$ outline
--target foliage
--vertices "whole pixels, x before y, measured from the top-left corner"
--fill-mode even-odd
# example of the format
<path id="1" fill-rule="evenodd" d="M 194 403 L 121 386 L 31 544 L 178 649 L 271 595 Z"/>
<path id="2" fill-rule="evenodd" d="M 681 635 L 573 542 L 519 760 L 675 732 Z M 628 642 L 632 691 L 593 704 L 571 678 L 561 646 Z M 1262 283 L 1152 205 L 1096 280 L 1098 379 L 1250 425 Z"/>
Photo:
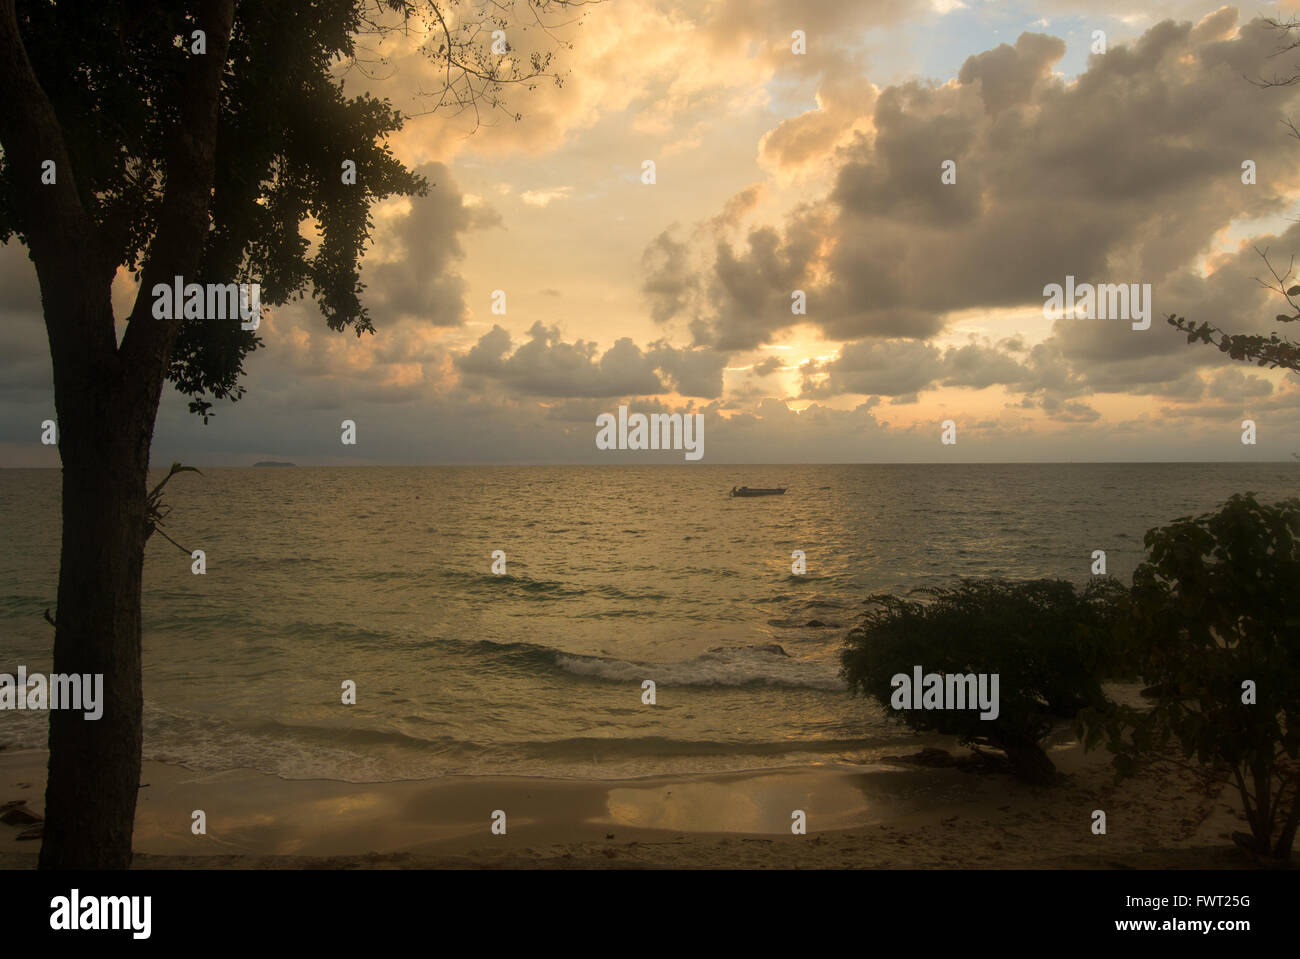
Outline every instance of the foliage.
<path id="1" fill-rule="evenodd" d="M 1288 860 L 1300 813 L 1300 629 L 1300 499 L 1262 506 L 1252 494 L 1237 494 L 1216 513 L 1184 518 L 1145 534 L 1148 559 L 1135 571 L 1131 596 L 1120 630 L 1156 703 L 1150 711 L 1120 706 L 1084 716 L 1087 747 L 1106 741 L 1121 776 L 1126 776 L 1176 742 L 1184 759 L 1198 763 L 1212 775 L 1228 779 L 1239 791 L 1252 830 L 1251 849 Z"/>
<path id="2" fill-rule="evenodd" d="M 375 332 L 362 298 L 360 260 L 371 238 L 370 208 L 385 197 L 425 195 L 431 185 L 396 159 L 386 141 L 406 120 L 389 102 L 366 94 L 345 95 L 343 76 L 370 63 L 364 41 L 419 29 L 442 38 L 441 47 L 425 42 L 423 52 L 444 73 L 434 109 L 503 108 L 502 86 L 560 77 L 549 72 L 550 54 L 503 57 L 487 53 L 485 30 L 504 25 L 513 6 L 521 6 L 520 24 L 549 32 L 541 13 L 572 6 L 559 0 L 525 0 L 521 4 L 396 0 L 239 0 L 219 98 L 217 158 L 209 208 L 210 222 L 197 273 L 184 279 L 195 283 L 258 283 L 264 307 L 301 299 L 309 289 L 330 329 Z M 90 222 L 101 266 L 110 278 L 120 264 L 140 280 L 162 217 L 176 138 L 186 136 L 186 72 L 195 56 L 189 47 L 196 20 L 183 4 L 106 0 L 93 4 L 18 2 L 17 19 L 27 57 L 57 117 L 70 164 L 56 175 L 75 179 L 77 194 Z M 245 357 L 261 345 L 260 336 L 235 324 L 189 319 L 182 322 L 168 357 L 166 376 L 207 421 L 215 399 L 239 399 Z M 25 222 L 17 192 L 30 192 L 40 169 L 11 141 L 0 158 L 0 244 L 16 235 L 24 244 L 36 224 Z M 149 290 L 141 290 L 131 320 L 148 320 Z M 356 184 L 344 184 L 340 174 L 343 159 L 356 162 Z"/>
<path id="3" fill-rule="evenodd" d="M 1300 373 L 1300 345 L 1281 336 L 1275 331 L 1266 336 L 1262 334 L 1234 334 L 1226 332 L 1207 322 L 1199 324 L 1171 314 L 1166 318 L 1170 325 L 1187 334 L 1188 344 L 1197 342 L 1213 345 L 1234 360 L 1252 362 L 1261 367 L 1280 368 Z M 1300 285 L 1287 286 L 1295 271 L 1290 266 L 1285 274 L 1279 274 L 1268 261 L 1267 250 L 1257 251 L 1273 274 L 1273 283 L 1259 282 L 1266 288 L 1278 293 L 1286 300 L 1291 312 L 1276 315 L 1275 322 L 1290 323 L 1300 319 L 1300 304 L 1293 298 L 1300 295 Z"/>
<path id="4" fill-rule="evenodd" d="M 959 736 L 962 743 L 1003 749 L 1017 774 L 1034 782 L 1051 780 L 1055 769 L 1039 743 L 1059 720 L 1073 718 L 1084 706 L 1099 706 L 1104 700 L 1100 681 L 1114 664 L 1110 623 L 1122 586 L 1113 578 L 1098 578 L 1080 592 L 1068 581 L 1047 579 L 1017 583 L 1000 580 L 967 580 L 957 587 L 921 589 L 925 602 L 878 593 L 868 599 L 869 610 L 861 624 L 849 633 L 842 656 L 842 672 L 851 687 L 890 709 L 894 674 L 912 675 L 914 665 L 929 673 L 998 673 L 1000 702 L 997 719 L 980 719 L 979 710 L 925 709 L 900 711 L 896 714 L 912 728 Z"/>

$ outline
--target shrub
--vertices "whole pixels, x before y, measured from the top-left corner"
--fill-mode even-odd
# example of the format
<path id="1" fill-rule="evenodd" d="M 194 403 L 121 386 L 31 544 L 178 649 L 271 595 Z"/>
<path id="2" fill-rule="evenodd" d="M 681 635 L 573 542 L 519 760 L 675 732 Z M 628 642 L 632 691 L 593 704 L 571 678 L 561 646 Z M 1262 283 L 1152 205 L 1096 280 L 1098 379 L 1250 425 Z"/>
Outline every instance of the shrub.
<path id="1" fill-rule="evenodd" d="M 1233 496 L 1217 513 L 1181 519 L 1145 534 L 1148 559 L 1135 571 L 1131 599 L 1120 628 L 1155 706 L 1149 710 L 1118 707 L 1084 717 L 1087 747 L 1105 739 L 1121 777 L 1132 774 L 1141 762 L 1159 759 L 1175 739 L 1186 762 L 1196 761 L 1205 777 L 1230 783 L 1239 791 L 1252 834 L 1233 837 L 1254 851 L 1289 861 L 1300 815 L 1300 628 L 1300 499 L 1269 506 L 1259 504 L 1251 493 Z"/>
<path id="2" fill-rule="evenodd" d="M 927 598 L 922 602 L 878 593 L 866 600 L 870 608 L 862 623 L 850 632 L 842 656 L 842 673 L 853 689 L 872 697 L 914 729 L 958 736 L 964 745 L 996 747 L 1005 753 L 1015 775 L 1028 781 L 1043 783 L 1055 778 L 1055 767 L 1039 743 L 1060 719 L 1071 719 L 1084 707 L 1104 704 L 1100 681 L 1113 662 L 1110 620 L 1122 585 L 1112 578 L 1095 579 L 1081 593 L 1068 581 L 1047 579 L 1016 583 L 999 580 L 968 580 L 955 587 L 917 590 Z M 998 674 L 999 707 L 996 718 L 982 720 L 978 709 L 893 709 L 894 678 L 898 673 L 911 677 L 916 665 L 927 673 Z"/>

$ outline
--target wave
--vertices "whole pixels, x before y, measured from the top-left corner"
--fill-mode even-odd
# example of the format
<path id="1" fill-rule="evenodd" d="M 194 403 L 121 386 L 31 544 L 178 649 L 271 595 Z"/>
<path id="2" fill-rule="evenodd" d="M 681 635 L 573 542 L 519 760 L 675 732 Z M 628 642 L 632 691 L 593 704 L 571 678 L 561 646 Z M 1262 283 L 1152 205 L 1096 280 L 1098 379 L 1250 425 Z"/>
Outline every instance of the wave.
<path id="1" fill-rule="evenodd" d="M 649 663 L 594 656 L 559 653 L 555 662 L 564 670 L 576 675 L 621 682 L 640 682 L 651 678 L 658 686 L 736 686 L 759 685 L 843 691 L 846 687 L 833 664 L 796 659 L 790 656 L 777 644 L 758 646 L 720 647 L 687 660 L 664 663 Z"/>
<path id="2" fill-rule="evenodd" d="M 353 782 L 405 781 L 452 775 L 571 775 L 622 778 L 706 769 L 744 769 L 776 766 L 816 757 L 856 755 L 884 750 L 905 734 L 875 728 L 871 737 L 836 736 L 770 741 L 668 738 L 657 736 L 602 737 L 579 736 L 545 740 L 470 741 L 442 735 L 423 737 L 394 729 L 339 728 L 266 720 L 250 723 L 181 714 L 150 707 L 146 712 L 144 758 L 207 770 L 248 768 L 287 779 L 324 779 Z"/>
<path id="3" fill-rule="evenodd" d="M 718 647 L 689 659 L 659 663 L 608 656 L 577 654 L 541 644 L 446 639 L 432 644 L 441 651 L 456 653 L 472 658 L 486 658 L 493 663 L 521 668 L 533 673 L 543 670 L 554 670 L 590 679 L 639 683 L 650 678 L 660 685 L 709 687 L 757 685 L 843 691 L 847 689 L 834 663 L 812 661 L 790 656 L 776 643 Z"/>
<path id="4" fill-rule="evenodd" d="M 536 578 L 517 573 L 506 573 L 498 575 L 460 570 L 441 570 L 441 578 L 452 580 L 467 587 L 488 590 L 504 590 L 535 599 L 562 599 L 593 596 L 622 601 L 662 601 L 675 598 L 663 592 L 627 590 L 611 584 L 595 585 L 584 587 L 574 585 L 572 581 L 559 581 Z"/>

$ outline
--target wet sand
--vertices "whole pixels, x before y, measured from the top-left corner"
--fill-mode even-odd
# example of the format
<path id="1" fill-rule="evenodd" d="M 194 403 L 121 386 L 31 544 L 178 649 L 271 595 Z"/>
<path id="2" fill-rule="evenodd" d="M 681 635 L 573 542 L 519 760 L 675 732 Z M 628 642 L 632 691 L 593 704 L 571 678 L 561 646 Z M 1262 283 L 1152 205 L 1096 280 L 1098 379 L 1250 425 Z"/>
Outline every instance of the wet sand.
<path id="1" fill-rule="evenodd" d="M 1255 864 L 1227 841 L 1231 830 L 1244 828 L 1229 792 L 1203 789 L 1179 769 L 1150 774 L 1116 786 L 1104 752 L 1086 755 L 1074 744 L 1052 753 L 1066 780 L 1055 788 L 1030 787 L 1001 774 L 901 765 L 831 765 L 756 772 L 599 781 L 506 777 L 451 777 L 427 781 L 366 784 L 282 779 L 246 770 L 209 772 L 146 761 L 135 830 L 136 868 L 627 868 L 1249 868 Z M 46 753 L 38 750 L 0 751 L 0 803 L 22 798 L 37 814 L 42 811 Z M 0 868 L 34 867 L 38 842 L 15 840 L 22 828 L 0 824 Z M 1107 812 L 1107 835 L 1092 834 L 1093 810 Z M 193 811 L 206 813 L 207 835 L 192 834 Z M 806 813 L 806 835 L 790 831 L 796 809 Z M 505 812 L 506 835 L 492 833 L 494 812 Z"/>

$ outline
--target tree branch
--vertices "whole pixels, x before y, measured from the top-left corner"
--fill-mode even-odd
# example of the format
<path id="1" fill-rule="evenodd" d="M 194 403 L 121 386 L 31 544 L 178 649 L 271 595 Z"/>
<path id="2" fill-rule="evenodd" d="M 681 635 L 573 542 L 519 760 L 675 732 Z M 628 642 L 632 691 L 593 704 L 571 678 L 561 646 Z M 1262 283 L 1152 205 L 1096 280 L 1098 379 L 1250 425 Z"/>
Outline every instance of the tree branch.
<path id="1" fill-rule="evenodd" d="M 14 0 L 0 0 L 0 89 L 4 90 L 5 107 L 0 112 L 0 142 L 4 147 L 6 162 L 25 172 L 15 175 L 16 182 L 30 184 L 13 190 L 12 201 L 19 231 L 39 268 L 71 264 L 94 275 L 113 277 L 117 264 L 103 254 L 94 225 L 82 203 L 60 121 L 33 68 L 20 33 Z M 77 295 L 70 287 L 76 280 L 69 276 L 42 276 L 41 290 L 49 308 L 44 311 L 55 359 L 87 359 L 94 348 L 109 351 L 115 341 L 110 317 L 103 329 L 87 330 L 74 327 L 75 322 L 95 321 L 88 312 L 59 308 L 58 297 Z M 54 184 L 41 184 L 42 163 L 54 161 Z"/>
<path id="2" fill-rule="evenodd" d="M 139 289 L 119 351 L 129 375 L 152 390 L 160 390 L 170 349 L 181 326 L 182 317 L 158 320 L 152 317 L 152 288 L 159 283 L 171 283 L 174 276 L 193 276 L 199 265 L 210 224 L 209 210 L 216 167 L 217 134 L 222 80 L 227 62 L 235 9 L 235 0 L 204 0 L 196 23 L 206 36 L 206 54 L 192 56 L 186 76 L 182 113 L 166 168 L 166 185 L 158 223 L 140 279 Z"/>
<path id="3" fill-rule="evenodd" d="M 1252 362 L 1261 367 L 1282 368 L 1300 373 L 1300 344 L 1280 336 L 1276 331 L 1267 337 L 1261 334 L 1230 334 L 1207 322 L 1199 324 L 1171 313 L 1166 320 L 1174 327 L 1187 335 L 1189 344 L 1198 341 L 1214 345 L 1233 359 Z M 1286 287 L 1294 272 L 1294 256 L 1285 274 L 1279 274 L 1268 259 L 1268 249 L 1255 251 L 1263 259 L 1274 279 L 1272 284 L 1256 279 L 1260 285 L 1281 295 L 1295 313 L 1290 315 L 1280 314 L 1275 317 L 1276 322 L 1284 323 L 1300 321 L 1300 286 Z"/>

